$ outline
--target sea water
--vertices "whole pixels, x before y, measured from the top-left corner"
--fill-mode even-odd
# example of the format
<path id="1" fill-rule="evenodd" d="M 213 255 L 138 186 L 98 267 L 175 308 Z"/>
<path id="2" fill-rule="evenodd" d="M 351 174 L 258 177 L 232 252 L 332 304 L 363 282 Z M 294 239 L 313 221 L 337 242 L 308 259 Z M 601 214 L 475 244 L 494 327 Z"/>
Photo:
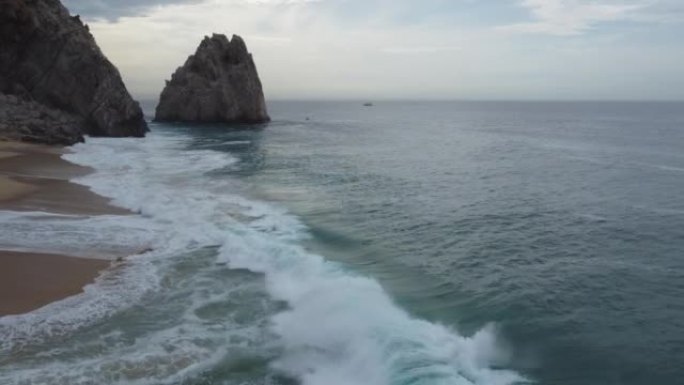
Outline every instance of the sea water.
<path id="1" fill-rule="evenodd" d="M 145 251 L 116 264 L 81 294 L 26 314 L 0 318 L 0 384 L 367 384 L 677 384 L 684 378 L 684 155 L 684 105 L 675 103 L 556 103 L 384 102 L 368 108 L 356 102 L 274 102 L 269 106 L 274 122 L 258 128 L 153 124 L 146 139 L 90 138 L 63 157 L 72 162 L 94 168 L 96 172 L 74 180 L 136 213 L 128 216 L 70 216 L 41 213 L 0 213 L 0 244 L 19 251 L 26 248 L 82 254 L 125 246 Z"/>

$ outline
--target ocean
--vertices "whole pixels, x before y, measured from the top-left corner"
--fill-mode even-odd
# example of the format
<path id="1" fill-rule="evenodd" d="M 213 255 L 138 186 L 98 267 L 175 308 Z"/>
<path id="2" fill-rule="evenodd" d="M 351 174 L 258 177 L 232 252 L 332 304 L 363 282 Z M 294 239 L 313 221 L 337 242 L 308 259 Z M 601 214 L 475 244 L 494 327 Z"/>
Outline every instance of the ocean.
<path id="1" fill-rule="evenodd" d="M 73 216 L 31 212 L 4 214 L 0 243 L 73 253 L 131 245 L 145 251 L 110 268 L 81 294 L 23 315 L 0 317 L 0 384 L 254 384 L 357 385 L 444 384 L 643 385 L 683 383 L 684 360 L 684 103 L 598 102 L 377 102 L 370 108 L 359 102 L 277 102 L 268 104 L 273 122 L 255 129 L 153 123 L 147 139 L 90 138 L 63 158 L 96 171 L 75 180 L 137 215 Z"/>

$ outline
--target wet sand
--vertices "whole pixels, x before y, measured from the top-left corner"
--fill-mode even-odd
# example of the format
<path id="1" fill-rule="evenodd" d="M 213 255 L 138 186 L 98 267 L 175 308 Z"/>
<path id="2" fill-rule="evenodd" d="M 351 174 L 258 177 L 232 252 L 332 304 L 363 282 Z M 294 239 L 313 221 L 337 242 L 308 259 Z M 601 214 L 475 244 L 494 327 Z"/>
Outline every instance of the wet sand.
<path id="1" fill-rule="evenodd" d="M 66 214 L 98 215 L 105 214 L 118 214 L 123 215 L 130 212 L 109 204 L 109 200 L 94 193 L 86 187 L 69 182 L 69 179 L 93 172 L 90 168 L 80 166 L 63 160 L 60 156 L 66 150 L 61 148 L 10 142 L 0 142 L 0 210 L 43 211 Z"/>
<path id="2" fill-rule="evenodd" d="M 100 271 L 108 267 L 110 262 L 106 260 L 89 259 L 52 254 L 26 253 L 22 252 L 0 251 L 0 316 L 12 314 L 20 314 L 43 306 L 60 299 L 80 293 L 84 286 L 94 281 Z"/>
<path id="3" fill-rule="evenodd" d="M 94 193 L 85 187 L 69 182 L 69 179 L 92 172 L 89 168 L 76 165 L 61 159 L 60 155 L 69 149 L 11 142 L 0 142 L 0 210 L 25 211 L 38 211 L 65 214 L 94 215 L 111 214 L 125 215 L 131 213 L 126 210 L 110 205 L 109 200 Z M 3 250 L 3 245 L 0 244 L 0 316 L 26 312 L 43 306 L 49 303 L 81 292 L 83 287 L 94 280 L 102 270 L 109 266 L 109 260 L 81 258 L 63 255 Z M 97 250 L 93 250 L 93 256 L 97 255 Z"/>

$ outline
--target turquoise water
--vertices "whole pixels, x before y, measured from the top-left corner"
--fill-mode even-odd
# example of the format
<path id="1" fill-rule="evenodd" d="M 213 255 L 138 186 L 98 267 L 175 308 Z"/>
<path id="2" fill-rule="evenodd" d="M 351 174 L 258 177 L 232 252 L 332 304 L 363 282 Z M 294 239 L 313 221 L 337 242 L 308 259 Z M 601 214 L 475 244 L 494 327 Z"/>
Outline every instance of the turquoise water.
<path id="1" fill-rule="evenodd" d="M 684 105 L 673 103 L 558 103 L 380 102 L 370 109 L 355 102 L 273 102 L 269 107 L 275 121 L 262 129 L 227 131 L 220 127 L 152 124 L 153 133 L 145 140 L 91 139 L 65 158 L 98 171 L 77 181 L 115 199 L 114 203 L 141 213 L 132 217 L 68 218 L 41 213 L 1 214 L 2 243 L 22 245 L 16 234 L 30 234 L 31 244 L 55 250 L 97 235 L 100 244 L 131 244 L 154 248 L 109 272 L 82 295 L 23 316 L 0 318 L 0 383 L 17 384 L 300 384 L 677 384 L 684 374 L 684 262 L 682 255 L 684 220 Z"/>

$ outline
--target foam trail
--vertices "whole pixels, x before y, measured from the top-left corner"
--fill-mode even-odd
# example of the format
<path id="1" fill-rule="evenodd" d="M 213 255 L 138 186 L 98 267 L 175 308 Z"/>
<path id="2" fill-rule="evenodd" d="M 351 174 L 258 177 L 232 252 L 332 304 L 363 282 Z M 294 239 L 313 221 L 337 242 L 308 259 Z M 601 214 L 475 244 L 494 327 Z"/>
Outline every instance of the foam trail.
<path id="1" fill-rule="evenodd" d="M 124 285 L 121 301 L 129 303 L 138 301 L 151 290 L 171 299 L 168 305 L 160 304 L 157 311 L 162 312 L 183 298 L 187 303 L 176 312 L 164 314 L 165 318 L 174 317 L 174 323 L 137 338 L 132 346 L 107 346 L 107 353 L 71 366 L 61 362 L 36 368 L 22 368 L 8 377 L 0 376 L 0 380 L 15 380 L 7 383 L 30 383 L 32 378 L 57 378 L 66 383 L 84 383 L 107 379 L 114 367 L 122 383 L 151 384 L 172 383 L 204 373 L 230 355 L 234 346 L 257 346 L 266 350 L 273 344 L 279 353 L 271 360 L 271 369 L 308 385 L 471 384 L 503 385 L 523 381 L 515 372 L 490 368 L 501 363 L 505 352 L 498 347 L 494 327 L 487 327 L 471 337 L 464 337 L 451 329 L 414 318 L 395 305 L 377 281 L 350 272 L 342 266 L 304 250 L 299 241 L 309 236 L 306 227 L 284 209 L 229 193 L 237 182 L 227 177 L 206 175 L 208 171 L 237 167 L 236 160 L 227 153 L 187 148 L 189 139 L 177 133 L 152 132 L 146 139 L 116 139 L 90 138 L 88 143 L 75 146 L 74 153 L 65 155 L 68 160 L 95 168 L 97 172 L 76 180 L 100 194 L 113 198 L 115 204 L 142 213 L 137 219 L 151 236 L 154 250 L 133 259 L 122 276 L 110 281 L 102 280 L 74 300 L 94 304 L 97 297 L 116 298 L 115 287 Z M 265 289 L 273 300 L 287 302 L 288 310 L 274 313 L 269 310 L 272 306 L 258 298 L 257 279 L 244 283 L 251 294 L 246 300 L 243 293 L 235 294 L 222 278 L 226 264 L 232 269 L 245 269 L 263 276 Z M 237 300 L 243 306 L 265 306 L 247 326 L 240 322 L 241 316 L 204 319 L 200 310 L 229 299 L 227 309 L 234 309 Z M 218 255 L 212 257 L 213 264 L 197 266 L 192 274 L 179 277 L 174 263 L 200 263 L 186 257 L 210 247 L 218 248 Z M 30 318 L 2 319 L 0 334 L 15 342 L 22 325 L 28 330 L 41 330 L 40 322 L 24 322 Z M 57 312 L 56 323 L 82 325 L 83 311 L 71 316 Z M 121 309 L 124 305 L 105 302 L 95 318 L 102 319 Z M 43 321 L 56 310 L 49 307 L 32 316 Z M 258 331 L 261 316 L 269 317 L 269 332 Z M 163 286 L 164 275 L 174 274 L 174 285 Z M 127 286 L 137 288 L 134 295 L 126 293 Z"/>
<path id="2" fill-rule="evenodd" d="M 273 366 L 297 378 L 307 385 L 330 384 L 338 385 L 367 384 L 509 384 L 523 380 L 518 374 L 508 371 L 490 369 L 490 365 L 499 363 L 503 352 L 497 346 L 493 327 L 485 328 L 470 338 L 463 337 L 445 327 L 413 318 L 395 305 L 376 281 L 351 274 L 340 266 L 308 253 L 298 246 L 272 239 L 268 240 L 257 234 L 238 232 L 227 237 L 219 258 L 235 268 L 244 268 L 266 274 L 269 294 L 290 304 L 291 309 L 274 317 L 273 328 L 283 341 L 285 353 Z"/>
<path id="3" fill-rule="evenodd" d="M 136 216 L 101 215 L 93 216 L 69 215 L 38 212 L 27 212 L 5 211 L 0 210 L 0 244 L 7 250 L 55 253 L 93 258 L 111 259 L 111 256 L 117 256 L 124 252 L 136 253 L 150 248 L 161 229 L 156 227 L 146 219 Z M 98 251 L 96 255 L 92 255 L 94 250 Z"/>
<path id="4" fill-rule="evenodd" d="M 269 293 L 275 298 L 287 302 L 291 309 L 273 318 L 273 329 L 282 339 L 284 354 L 274 363 L 275 368 L 301 380 L 305 384 L 390 384 L 415 383 L 509 384 L 520 379 L 515 373 L 490 369 L 489 364 L 497 358 L 492 329 L 486 329 L 468 339 L 441 326 L 411 318 L 394 304 L 376 281 L 350 274 L 341 267 L 305 251 L 297 244 L 297 240 L 307 236 L 304 226 L 284 211 L 265 204 L 230 195 L 230 180 L 203 179 L 188 183 L 186 178 L 208 170 L 229 166 L 235 162 L 227 154 L 203 150 L 194 152 L 181 162 L 169 158 L 181 159 L 175 153 L 184 142 L 177 137 L 156 137 L 152 134 L 149 159 L 156 159 L 152 154 L 166 153 L 170 155 L 162 162 L 143 167 L 148 175 L 146 183 L 154 185 L 154 178 L 167 176 L 163 186 L 143 192 L 135 179 L 118 190 L 114 178 L 90 179 L 88 184 L 99 193 L 109 194 L 119 203 L 165 221 L 182 230 L 183 236 L 176 235 L 176 242 L 221 245 L 218 261 L 229 263 L 232 268 L 245 268 L 265 275 Z M 111 166 L 113 158 L 121 156 L 122 166 L 131 155 L 111 149 L 109 155 L 97 157 L 106 164 L 85 163 L 100 169 Z M 91 160 L 94 152 L 100 154 L 107 149 L 93 147 L 88 154 L 79 151 L 68 159 L 79 162 L 79 153 Z M 238 214 L 250 220 L 236 221 L 228 214 Z M 123 166 L 121 177 L 124 181 L 131 170 Z"/>
<path id="5" fill-rule="evenodd" d="M 115 253 L 123 248 L 137 250 L 153 249 L 105 272 L 94 284 L 86 286 L 82 294 L 53 303 L 30 313 L 0 318 L 0 353 L 15 352 L 30 344 L 35 344 L 69 335 L 75 331 L 96 323 L 139 302 L 149 293 L 159 289 L 163 277 L 159 270 L 165 268 L 167 256 L 217 243 L 218 239 L 212 237 L 211 229 L 204 225 L 204 217 L 193 209 L 183 209 L 194 200 L 202 207 L 213 208 L 198 202 L 212 200 L 211 195 L 190 186 L 188 194 L 174 194 L 177 181 L 196 182 L 204 171 L 226 166 L 234 162 L 233 157 L 206 152 L 190 152 L 182 159 L 176 156 L 177 145 L 185 141 L 167 137 L 159 137 L 148 140 L 122 139 L 113 140 L 90 138 L 89 143 L 73 147 L 73 153 L 65 154 L 64 158 L 78 164 L 92 166 L 97 172 L 73 180 L 89 187 L 99 194 L 115 198 L 115 204 L 142 213 L 137 216 L 73 216 L 42 213 L 19 213 L 3 212 L 0 227 L 3 231 L 0 240 L 11 249 L 20 250 L 30 246 L 32 250 L 58 251 L 85 256 L 93 250 Z M 181 207 L 181 211 L 173 211 L 174 206 Z"/>

